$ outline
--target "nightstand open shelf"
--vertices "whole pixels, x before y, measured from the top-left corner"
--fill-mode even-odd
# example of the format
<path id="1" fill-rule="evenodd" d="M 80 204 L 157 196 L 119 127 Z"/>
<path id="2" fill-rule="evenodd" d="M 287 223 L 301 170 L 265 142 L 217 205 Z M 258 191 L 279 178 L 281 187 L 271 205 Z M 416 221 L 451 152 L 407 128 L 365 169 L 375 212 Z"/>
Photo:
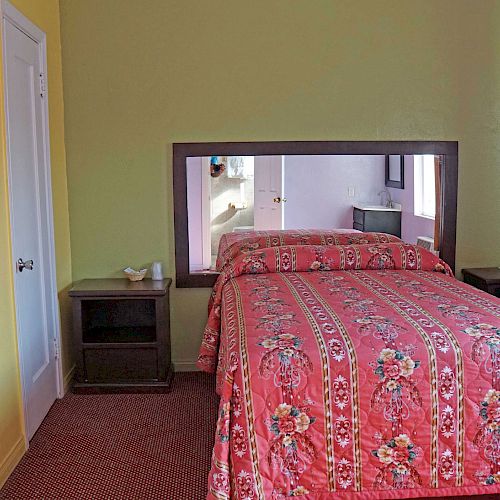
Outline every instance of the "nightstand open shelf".
<path id="1" fill-rule="evenodd" d="M 101 327 L 96 327 L 85 329 L 83 331 L 83 343 L 88 344 L 98 343 L 102 344 L 111 343 L 152 343 L 156 342 L 156 329 L 154 325 L 150 326 L 143 326 Z"/>
<path id="2" fill-rule="evenodd" d="M 172 280 L 131 282 L 121 279 L 109 279 L 107 280 L 84 280 L 75 284 L 69 294 L 73 300 L 73 312 L 75 341 L 77 349 L 77 368 L 75 376 L 74 390 L 78 392 L 164 392 L 168 390 L 172 375 L 170 353 L 169 308 L 169 287 Z"/>

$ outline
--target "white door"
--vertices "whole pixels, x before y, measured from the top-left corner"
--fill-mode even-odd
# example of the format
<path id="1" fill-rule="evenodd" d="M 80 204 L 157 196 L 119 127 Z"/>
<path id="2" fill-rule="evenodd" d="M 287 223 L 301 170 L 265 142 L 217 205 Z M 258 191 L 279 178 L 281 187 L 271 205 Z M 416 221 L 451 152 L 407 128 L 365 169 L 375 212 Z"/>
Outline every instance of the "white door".
<path id="1" fill-rule="evenodd" d="M 9 180 L 13 262 L 16 267 L 14 280 L 16 313 L 27 439 L 31 439 L 58 395 L 58 364 L 56 360 L 58 335 L 59 331 L 54 275 L 52 219 L 50 176 L 48 161 L 48 142 L 46 136 L 46 96 L 41 82 L 43 45 L 29 37 L 8 19 L 4 9 L 3 26 L 4 58 L 4 76 L 6 107 Z"/>
<path id="2" fill-rule="evenodd" d="M 283 225 L 283 216 L 284 204 L 286 200 L 283 193 L 283 156 L 255 156 L 254 171 L 254 230 L 282 229 Z"/>

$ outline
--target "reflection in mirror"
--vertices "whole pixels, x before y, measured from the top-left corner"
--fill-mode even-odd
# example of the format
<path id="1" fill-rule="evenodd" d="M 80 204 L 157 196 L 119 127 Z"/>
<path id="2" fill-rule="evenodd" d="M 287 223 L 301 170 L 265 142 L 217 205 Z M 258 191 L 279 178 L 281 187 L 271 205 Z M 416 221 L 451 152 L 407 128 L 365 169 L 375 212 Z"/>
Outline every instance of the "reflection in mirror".
<path id="1" fill-rule="evenodd" d="M 404 155 L 386 155 L 386 177 L 385 184 L 387 187 L 391 187 L 400 189 L 404 189 Z"/>
<path id="2" fill-rule="evenodd" d="M 404 160 L 406 181 L 403 189 L 386 187 L 386 155 L 275 155 L 271 156 L 216 156 L 188 157 L 186 163 L 189 250 L 189 272 L 213 272 L 221 234 L 232 232 L 274 229 L 343 229 L 386 232 L 400 236 L 405 242 L 424 244 L 434 250 L 435 208 L 440 202 L 436 199 L 433 155 L 405 155 Z"/>
<path id="3" fill-rule="evenodd" d="M 398 155 L 389 155 L 389 179 L 392 180 L 399 182 L 401 181 L 401 157 Z"/>

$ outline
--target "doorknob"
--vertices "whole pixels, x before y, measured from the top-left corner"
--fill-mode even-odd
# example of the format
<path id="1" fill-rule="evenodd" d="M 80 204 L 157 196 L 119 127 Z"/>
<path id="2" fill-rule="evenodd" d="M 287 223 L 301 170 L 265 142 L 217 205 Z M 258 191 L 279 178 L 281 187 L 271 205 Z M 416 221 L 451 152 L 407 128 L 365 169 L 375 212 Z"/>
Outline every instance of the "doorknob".
<path id="1" fill-rule="evenodd" d="M 17 269 L 20 273 L 21 272 L 25 269 L 29 270 L 33 270 L 33 260 L 31 260 L 23 261 L 22 258 L 19 258 L 16 264 L 17 265 Z"/>
<path id="2" fill-rule="evenodd" d="M 287 200 L 284 196 L 283 198 L 279 197 L 275 197 L 273 200 L 274 203 L 279 203 L 281 202 L 286 203 L 287 201 Z"/>

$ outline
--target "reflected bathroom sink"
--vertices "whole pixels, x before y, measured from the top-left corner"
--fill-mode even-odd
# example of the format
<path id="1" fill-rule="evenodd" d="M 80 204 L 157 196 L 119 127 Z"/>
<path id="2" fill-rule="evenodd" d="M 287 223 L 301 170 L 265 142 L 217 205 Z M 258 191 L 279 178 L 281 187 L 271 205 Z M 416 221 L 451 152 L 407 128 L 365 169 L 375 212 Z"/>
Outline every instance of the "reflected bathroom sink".
<path id="1" fill-rule="evenodd" d="M 366 203 L 358 203 L 352 206 L 355 206 L 353 207 L 362 210 L 385 211 L 401 211 L 401 204 L 395 203 L 393 204 L 393 208 L 380 205 Z"/>

